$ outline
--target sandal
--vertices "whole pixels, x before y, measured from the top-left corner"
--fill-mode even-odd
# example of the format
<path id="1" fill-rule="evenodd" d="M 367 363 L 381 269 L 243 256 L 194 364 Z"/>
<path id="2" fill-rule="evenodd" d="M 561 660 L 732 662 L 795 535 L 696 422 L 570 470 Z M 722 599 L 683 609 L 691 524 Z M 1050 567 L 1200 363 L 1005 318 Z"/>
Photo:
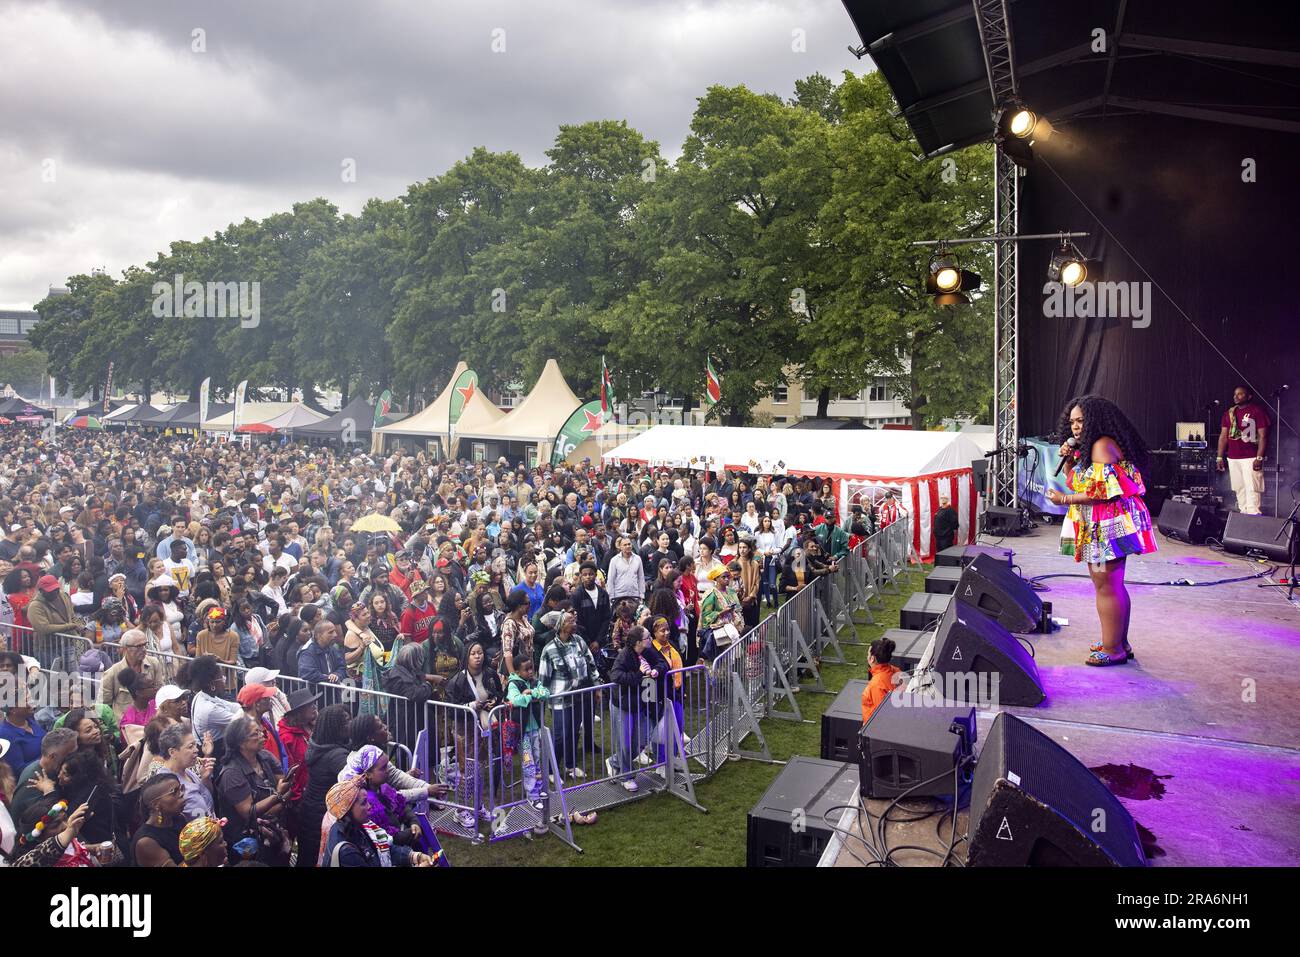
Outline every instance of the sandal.
<path id="1" fill-rule="evenodd" d="M 1124 650 L 1128 659 L 1135 661 L 1135 655 L 1130 644 L 1126 639 L 1123 644 Z M 1089 652 L 1098 652 L 1104 650 L 1104 646 L 1101 642 L 1097 642 L 1089 646 Z"/>
<path id="2" fill-rule="evenodd" d="M 1126 664 L 1130 660 L 1127 654 L 1122 657 L 1117 657 L 1100 650 L 1091 652 L 1085 660 L 1086 665 L 1101 667 Z"/>
<path id="3" fill-rule="evenodd" d="M 572 812 L 570 815 L 570 822 L 581 825 L 594 825 L 597 820 L 597 815 L 594 811 L 586 814 L 580 812 Z"/>

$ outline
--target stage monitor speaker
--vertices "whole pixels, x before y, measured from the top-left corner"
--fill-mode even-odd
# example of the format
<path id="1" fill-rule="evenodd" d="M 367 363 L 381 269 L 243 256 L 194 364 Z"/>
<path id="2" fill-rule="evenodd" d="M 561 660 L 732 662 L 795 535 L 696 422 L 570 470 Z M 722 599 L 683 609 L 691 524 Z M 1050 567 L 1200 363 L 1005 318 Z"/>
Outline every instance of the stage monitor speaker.
<path id="1" fill-rule="evenodd" d="M 965 567 L 955 593 L 957 600 L 978 609 L 995 620 L 1010 632 L 1030 632 L 1041 629 L 1042 617 L 1042 602 L 1030 585 L 1003 563 L 982 555 L 977 557 Z"/>
<path id="2" fill-rule="evenodd" d="M 1019 640 L 995 621 L 971 606 L 954 601 L 944 614 L 937 631 L 932 665 L 938 693 L 946 699 L 974 703 L 984 707 L 991 705 L 1036 706 L 1044 700 L 1045 694 L 1036 663 Z"/>
<path id="3" fill-rule="evenodd" d="M 981 545 L 958 545 L 942 550 L 935 556 L 935 566 L 950 566 L 963 567 L 973 561 L 975 557 L 984 554 L 1004 563 L 1010 568 L 1012 564 L 1013 550 L 998 547 Z"/>
<path id="4" fill-rule="evenodd" d="M 995 719 L 978 760 L 971 789 L 968 866 L 1145 866 L 1146 860 L 1137 829 L 1129 813 L 1103 782 L 1063 747 L 1022 720 L 1003 711 Z"/>
<path id="5" fill-rule="evenodd" d="M 857 765 L 794 755 L 781 771 L 767 791 L 747 815 L 747 866 L 752 867 L 816 867 L 834 832 L 825 815 L 834 808 L 853 805 L 859 788 Z M 832 812 L 830 821 L 838 821 L 838 812 Z"/>
<path id="6" fill-rule="evenodd" d="M 1213 508 L 1167 499 L 1162 506 L 1157 521 L 1157 527 L 1162 534 L 1186 543 L 1199 545 L 1204 543 L 1208 537 L 1215 536 L 1222 530 L 1216 527 Z"/>
<path id="7" fill-rule="evenodd" d="M 971 754 L 976 736 L 975 708 L 968 704 L 938 700 L 924 694 L 911 694 L 896 689 L 875 710 L 860 732 L 859 765 L 860 792 L 865 797 L 891 799 L 907 793 L 909 797 L 948 797 L 954 794 L 954 767 Z"/>
<path id="8" fill-rule="evenodd" d="M 1250 515 L 1230 511 L 1223 537 L 1224 549 L 1231 553 L 1245 555 L 1255 552 L 1261 554 L 1271 561 L 1282 563 L 1290 563 L 1290 536 L 1292 532 L 1287 519 L 1258 515 Z"/>
<path id="9" fill-rule="evenodd" d="M 904 629 L 917 630 L 924 630 L 930 627 L 935 620 L 941 617 L 952 601 L 952 596 L 921 592 L 914 592 L 900 610 L 900 627 Z"/>
<path id="10" fill-rule="evenodd" d="M 859 763 L 859 735 L 862 727 L 861 702 L 862 696 L 868 683 L 868 679 L 852 679 L 847 683 L 823 713 L 821 719 L 821 746 L 820 757 L 825 760 Z"/>
<path id="11" fill-rule="evenodd" d="M 983 534 L 997 537 L 1018 536 L 1024 534 L 1028 529 L 1028 524 L 1024 513 L 1018 508 L 995 506 L 988 506 L 981 517 L 981 530 Z"/>

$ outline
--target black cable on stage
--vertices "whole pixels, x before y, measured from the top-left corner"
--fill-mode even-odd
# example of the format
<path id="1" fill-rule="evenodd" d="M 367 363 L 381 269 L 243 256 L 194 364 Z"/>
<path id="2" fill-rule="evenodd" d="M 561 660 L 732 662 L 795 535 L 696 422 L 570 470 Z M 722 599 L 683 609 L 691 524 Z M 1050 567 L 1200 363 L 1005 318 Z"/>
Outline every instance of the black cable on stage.
<path id="1" fill-rule="evenodd" d="M 1273 566 L 1252 575 L 1201 582 L 1193 582 L 1189 580 L 1151 581 L 1139 581 L 1129 580 L 1124 583 L 1128 585 L 1166 586 L 1179 587 L 1206 587 L 1254 580 L 1275 573 L 1280 566 Z M 1043 581 L 1047 579 L 1064 577 L 1090 579 L 1089 575 L 1078 573 L 1049 573 L 1026 580 L 1031 583 Z"/>

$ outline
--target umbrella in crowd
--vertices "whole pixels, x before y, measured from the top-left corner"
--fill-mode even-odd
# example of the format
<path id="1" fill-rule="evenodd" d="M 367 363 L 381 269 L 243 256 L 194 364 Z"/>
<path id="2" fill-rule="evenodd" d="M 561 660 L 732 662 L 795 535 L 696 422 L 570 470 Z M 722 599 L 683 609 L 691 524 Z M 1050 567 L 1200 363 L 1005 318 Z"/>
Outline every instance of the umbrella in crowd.
<path id="1" fill-rule="evenodd" d="M 104 427 L 100 419 L 94 416 L 86 415 L 80 415 L 68 420 L 67 425 L 73 428 L 96 430 L 104 429 Z"/>
<path id="2" fill-rule="evenodd" d="M 373 513 L 360 519 L 351 526 L 351 531 L 400 533 L 402 530 L 400 525 L 393 519 L 380 513 Z"/>

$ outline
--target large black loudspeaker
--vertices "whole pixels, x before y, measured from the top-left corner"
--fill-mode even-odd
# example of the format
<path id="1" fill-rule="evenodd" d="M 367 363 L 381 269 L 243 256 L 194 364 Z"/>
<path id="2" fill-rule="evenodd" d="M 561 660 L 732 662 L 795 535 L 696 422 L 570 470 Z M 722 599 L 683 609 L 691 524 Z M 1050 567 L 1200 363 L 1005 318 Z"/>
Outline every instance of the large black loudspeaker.
<path id="1" fill-rule="evenodd" d="M 794 755 L 782 770 L 767 791 L 747 815 L 747 866 L 752 867 L 771 867 L 816 866 L 833 834 L 833 826 L 827 821 L 839 821 L 836 809 L 853 804 L 858 786 L 858 765 Z"/>
<path id="2" fill-rule="evenodd" d="M 1217 536 L 1221 529 L 1217 527 L 1213 509 L 1168 499 L 1163 503 L 1156 525 L 1162 534 L 1190 544 L 1203 544 L 1208 536 Z"/>
<path id="3" fill-rule="evenodd" d="M 1287 519 L 1230 512 L 1223 537 L 1224 549 L 1229 552 L 1243 555 L 1257 551 L 1273 562 L 1286 563 L 1290 561 L 1289 546 L 1291 531 Z"/>
<path id="4" fill-rule="evenodd" d="M 861 729 L 858 760 L 861 795 L 875 798 L 894 798 L 906 793 L 910 796 L 953 796 L 956 764 L 971 754 L 976 735 L 975 708 L 971 705 L 932 699 L 927 696 L 894 690 L 873 711 L 869 720 Z"/>
<path id="5" fill-rule="evenodd" d="M 977 763 L 971 791 L 968 866 L 1145 866 L 1146 860 L 1135 824 L 1124 806 L 1092 772 L 1053 740 L 1007 712 L 997 715 Z"/>
<path id="6" fill-rule="evenodd" d="M 1040 629 L 1042 617 L 1042 602 L 1029 584 L 1003 563 L 981 554 L 967 565 L 958 584 L 955 594 L 957 600 L 975 608 L 994 619 L 1008 631 L 1029 632 Z"/>
<path id="7" fill-rule="evenodd" d="M 936 635 L 934 656 L 931 661 L 940 695 L 951 700 L 970 701 L 981 706 L 998 705 L 1036 706 L 1044 700 L 1045 694 L 1036 663 L 1018 639 L 996 622 L 970 606 L 954 601 L 943 616 Z"/>

